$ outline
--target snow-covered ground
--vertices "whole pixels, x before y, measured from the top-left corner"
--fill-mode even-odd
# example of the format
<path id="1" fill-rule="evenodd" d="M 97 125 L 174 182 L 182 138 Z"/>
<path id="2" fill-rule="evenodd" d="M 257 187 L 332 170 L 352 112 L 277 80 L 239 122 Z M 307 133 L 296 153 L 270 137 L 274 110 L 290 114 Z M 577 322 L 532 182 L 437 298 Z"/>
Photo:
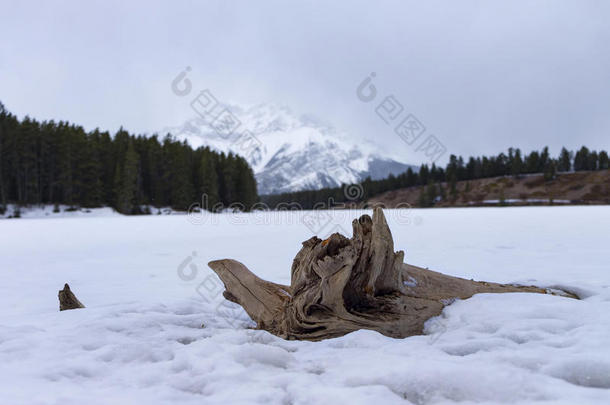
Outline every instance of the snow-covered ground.
<path id="1" fill-rule="evenodd" d="M 27 218 L 54 218 L 77 217 L 97 217 L 120 216 L 122 215 L 110 207 L 90 208 L 72 207 L 64 204 L 58 206 L 46 204 L 41 205 L 23 206 L 19 207 L 13 204 L 7 204 L 5 211 L 0 215 L 0 219 Z M 186 212 L 175 211 L 169 207 L 158 208 L 150 206 L 142 206 L 143 211 L 147 208 L 152 215 L 182 215 Z"/>
<path id="2" fill-rule="evenodd" d="M 290 264 L 301 243 L 315 232 L 323 236 L 337 229 L 351 230 L 350 221 L 362 211 L 338 211 L 315 214 L 308 212 L 289 213 L 221 214 L 210 216 L 122 216 L 0 220 L 0 404 L 219 404 L 250 403 L 278 404 L 453 403 L 610 403 L 610 277 L 609 250 L 610 207 L 546 207 L 439 209 L 386 212 L 397 249 L 405 249 L 407 262 L 459 276 L 493 281 L 569 287 L 583 296 L 582 300 L 532 294 L 485 294 L 452 304 L 427 325 L 427 335 L 395 340 L 367 330 L 319 343 L 285 341 L 267 333 L 248 329 L 252 324 L 244 312 L 226 304 L 218 278 L 204 265 L 208 260 L 229 257 L 240 260 L 263 278 L 288 284 Z M 58 312 L 57 292 L 67 281 L 87 309 Z"/>
<path id="3" fill-rule="evenodd" d="M 110 207 L 94 208 L 86 208 L 72 207 L 65 205 L 60 205 L 56 206 L 52 205 L 43 205 L 27 206 L 18 207 L 13 204 L 8 204 L 5 209 L 4 213 L 0 214 L 0 219 L 9 218 L 54 218 L 77 217 L 83 217 L 114 216 L 121 215 Z"/>

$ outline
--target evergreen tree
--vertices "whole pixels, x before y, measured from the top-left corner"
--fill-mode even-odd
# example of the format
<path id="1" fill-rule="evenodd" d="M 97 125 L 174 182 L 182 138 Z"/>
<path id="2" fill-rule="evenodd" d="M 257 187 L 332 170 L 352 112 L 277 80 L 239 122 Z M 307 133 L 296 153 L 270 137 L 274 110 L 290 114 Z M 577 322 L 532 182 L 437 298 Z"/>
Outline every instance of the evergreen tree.
<path id="1" fill-rule="evenodd" d="M 78 175 L 80 183 L 78 200 L 83 207 L 96 207 L 102 205 L 103 191 L 101 177 L 101 163 L 99 159 L 96 142 L 85 142 L 82 148 L 82 159 L 79 160 Z"/>
<path id="2" fill-rule="evenodd" d="M 198 193 L 203 203 L 207 205 L 206 209 L 213 210 L 219 201 L 218 186 L 218 179 L 214 156 L 208 149 L 204 149 L 202 154 L 200 164 L 200 183 L 198 189 Z"/>
<path id="3" fill-rule="evenodd" d="M 418 181 L 418 177 L 417 173 L 414 172 L 410 166 L 407 170 L 406 175 L 406 187 L 411 187 L 416 185 Z"/>
<path id="4" fill-rule="evenodd" d="M 513 176 L 518 178 L 521 174 L 523 169 L 523 162 L 521 157 L 521 153 L 520 149 L 516 148 L 514 158 L 513 160 L 511 169 L 511 173 Z"/>
<path id="5" fill-rule="evenodd" d="M 574 159 L 574 170 L 577 171 L 589 170 L 588 165 L 589 167 L 589 149 L 584 146 L 582 146 L 580 150 L 576 152 Z"/>
<path id="6" fill-rule="evenodd" d="M 541 170 L 541 165 L 540 156 L 538 152 L 537 151 L 533 151 L 526 157 L 525 162 L 525 169 L 526 173 L 539 173 Z"/>
<path id="7" fill-rule="evenodd" d="M 420 169 L 419 170 L 419 184 L 424 185 L 428 184 L 429 174 L 429 170 L 427 165 L 421 165 Z"/>
<path id="8" fill-rule="evenodd" d="M 183 144 L 174 140 L 167 139 L 167 149 L 169 165 L 169 170 L 170 202 L 171 206 L 176 209 L 185 210 L 192 204 L 195 199 L 190 167 L 190 150 Z"/>
<path id="9" fill-rule="evenodd" d="M 235 158 L 233 154 L 229 153 L 228 155 L 222 154 L 220 156 L 217 165 L 217 175 L 219 179 L 219 196 L 222 203 L 225 207 L 227 207 L 234 203 L 239 202 L 236 190 L 236 169 Z"/>
<path id="10" fill-rule="evenodd" d="M 598 170 L 598 155 L 596 151 L 592 151 L 588 156 L 587 163 L 587 170 L 594 170 L 592 171 Z"/>
<path id="11" fill-rule="evenodd" d="M 554 161 L 550 161 L 547 165 L 547 166 L 544 172 L 544 177 L 545 181 L 549 181 L 554 179 L 556 174 L 556 164 Z"/>
<path id="12" fill-rule="evenodd" d="M 546 145 L 541 153 L 539 161 L 538 170 L 535 172 L 541 172 L 539 171 L 545 172 L 547 168 L 548 167 L 546 166 L 550 164 L 550 160 L 548 148 Z"/>
<path id="13" fill-rule="evenodd" d="M 557 170 L 558 169 L 559 172 L 569 172 L 572 168 L 572 163 L 571 165 L 572 157 L 572 156 L 570 152 L 564 147 L 563 147 L 560 153 Z"/>
<path id="14" fill-rule="evenodd" d="M 600 151 L 598 161 L 598 170 L 605 170 L 609 169 L 609 157 L 607 152 L 605 151 Z"/>
<path id="15" fill-rule="evenodd" d="M 243 205 L 244 209 L 249 210 L 258 200 L 256 184 L 253 173 L 245 160 L 241 158 L 237 157 L 236 160 L 237 173 L 236 186 L 238 197 L 238 202 Z"/>
<path id="16" fill-rule="evenodd" d="M 131 214 L 138 211 L 135 206 L 136 202 L 137 170 L 137 156 L 134 150 L 133 143 L 129 140 L 121 161 L 117 163 L 117 167 L 115 173 L 115 208 L 120 212 L 126 214 Z"/>
<path id="17" fill-rule="evenodd" d="M 5 125 L 7 113 L 3 104 L 0 101 L 0 208 L 1 214 L 4 214 L 6 207 L 7 193 L 6 186 L 6 182 L 4 174 L 4 151 L 3 144 L 7 139 Z"/>

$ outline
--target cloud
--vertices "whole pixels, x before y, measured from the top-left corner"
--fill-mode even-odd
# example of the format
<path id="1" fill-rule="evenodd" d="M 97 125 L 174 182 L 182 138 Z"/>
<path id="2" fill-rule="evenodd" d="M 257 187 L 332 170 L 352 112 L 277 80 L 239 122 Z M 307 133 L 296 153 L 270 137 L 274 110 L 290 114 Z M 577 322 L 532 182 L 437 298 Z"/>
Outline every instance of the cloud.
<path id="1" fill-rule="evenodd" d="M 367 74 L 376 72 L 376 83 L 381 95 L 393 95 L 447 146 L 448 153 L 463 154 L 495 153 L 512 145 L 527 149 L 549 145 L 556 153 L 562 145 L 610 149 L 610 114 L 606 113 L 610 101 L 609 6 L 607 2 L 514 1 L 510 2 L 448 1 L 411 2 L 399 1 L 365 2 L 361 1 L 292 3 L 276 1 L 247 2 L 70 2 L 21 4 L 16 2 L 3 6 L 0 22 L 3 46 L 0 52 L 0 96 L 6 107 L 20 115 L 28 114 L 41 119 L 66 119 L 91 128 L 117 129 L 121 124 L 133 131 L 148 132 L 181 123 L 192 115 L 187 101 L 171 93 L 170 81 L 187 66 L 193 67 L 189 77 L 196 88 L 209 88 L 224 101 L 251 104 L 270 102 L 290 105 L 294 110 L 316 114 L 362 138 L 366 138 L 405 154 L 405 160 L 417 163 L 421 158 L 376 116 L 373 106 L 358 101 L 354 89 Z"/>

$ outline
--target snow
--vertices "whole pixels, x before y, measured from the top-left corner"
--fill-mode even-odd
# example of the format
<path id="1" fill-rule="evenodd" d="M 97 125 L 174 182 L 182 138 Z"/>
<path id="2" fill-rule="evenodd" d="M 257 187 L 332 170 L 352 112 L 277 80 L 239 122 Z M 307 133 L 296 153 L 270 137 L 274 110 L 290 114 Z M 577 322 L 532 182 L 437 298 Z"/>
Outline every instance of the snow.
<path id="1" fill-rule="evenodd" d="M 533 294 L 483 294 L 453 303 L 427 323 L 425 335 L 395 340 L 371 331 L 362 331 L 322 342 L 285 341 L 265 332 L 249 329 L 254 324 L 242 310 L 222 298 L 221 282 L 204 264 L 211 259 L 230 257 L 238 259 L 263 278 L 289 284 L 291 262 L 301 243 L 315 233 L 325 235 L 332 230 L 351 230 L 351 220 L 364 211 L 325 211 L 332 219 L 315 230 L 304 218 L 313 212 L 282 212 L 208 215 L 195 222 L 184 216 L 85 216 L 74 218 L 14 219 L 0 221 L 0 267 L 4 277 L 0 289 L 0 403 L 5 404 L 192 404 L 263 403 L 267 404 L 470 403 L 519 403 L 610 404 L 610 280 L 607 234 L 610 224 L 609 206 L 386 210 L 397 248 L 405 250 L 407 262 L 467 278 L 520 283 L 575 290 L 584 300 Z M 68 282 L 86 309 L 58 312 L 57 291 Z"/>
<path id="2" fill-rule="evenodd" d="M 236 105 L 222 104 L 225 108 L 229 109 L 241 123 L 235 134 L 220 134 L 210 125 L 211 119 L 194 118 L 177 127 L 168 127 L 162 130 L 161 134 L 170 133 L 196 147 L 205 146 L 225 153 L 232 152 L 240 155 L 245 158 L 253 169 L 258 183 L 259 193 L 264 194 L 332 187 L 359 182 L 371 174 L 372 168 L 384 163 L 389 166 L 381 173 L 373 173 L 374 178 L 386 178 L 390 173 L 398 174 L 407 170 L 408 166 L 401 162 L 405 159 L 395 150 L 384 149 L 369 141 L 355 138 L 312 116 L 299 116 L 286 107 L 273 104 L 262 104 L 245 107 Z M 243 135 L 245 130 L 249 131 L 250 135 Z"/>
<path id="3" fill-rule="evenodd" d="M 13 204 L 7 204 L 4 214 L 0 214 L 0 219 L 7 219 L 14 218 L 17 210 L 20 218 L 34 218 L 38 219 L 45 218 L 59 218 L 82 217 L 98 217 L 119 216 L 123 215 L 110 207 L 91 208 L 73 207 L 64 204 L 58 206 L 46 204 L 39 205 L 23 206 L 18 207 Z M 169 207 L 158 208 L 144 205 L 140 207 L 143 210 L 148 208 L 152 214 L 171 215 L 185 215 L 187 212 L 180 211 L 176 211 Z"/>
<path id="4" fill-rule="evenodd" d="M 483 200 L 482 202 L 486 204 L 490 204 L 511 203 L 548 203 L 551 199 L 547 198 L 548 199 L 507 199 L 503 200 L 495 199 Z M 553 203 L 558 204 L 569 204 L 573 201 L 564 199 L 552 199 Z"/>
<path id="5" fill-rule="evenodd" d="M 59 205 L 56 207 L 53 205 L 40 205 L 17 208 L 14 204 L 7 204 L 4 214 L 0 214 L 0 218 L 10 218 L 15 216 L 17 210 L 21 218 L 55 218 L 78 217 L 84 216 L 91 217 L 121 215 L 110 207 L 94 208 L 74 208 L 67 205 Z"/>
<path id="6" fill-rule="evenodd" d="M 407 276 L 407 279 L 403 281 L 403 283 L 405 286 L 412 287 L 417 287 L 417 280 L 414 278 L 410 276 Z"/>

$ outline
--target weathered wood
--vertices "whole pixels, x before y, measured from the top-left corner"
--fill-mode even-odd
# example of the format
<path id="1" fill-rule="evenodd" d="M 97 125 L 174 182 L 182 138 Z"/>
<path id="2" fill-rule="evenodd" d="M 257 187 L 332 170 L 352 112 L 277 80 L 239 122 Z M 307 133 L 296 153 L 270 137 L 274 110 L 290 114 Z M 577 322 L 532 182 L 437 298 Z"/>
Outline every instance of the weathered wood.
<path id="1" fill-rule="evenodd" d="M 68 284 L 66 283 L 62 291 L 61 289 L 58 294 L 60 306 L 60 311 L 75 309 L 82 308 L 86 308 L 76 297 L 71 290 Z"/>
<path id="2" fill-rule="evenodd" d="M 290 287 L 261 280 L 241 263 L 230 259 L 213 261 L 208 264 L 218 275 L 225 285 L 224 297 L 241 305 L 260 328 L 286 339 L 316 340 L 337 337 L 359 329 L 371 329 L 392 337 L 401 338 L 422 333 L 425 321 L 440 314 L 444 306 L 456 299 L 466 299 L 477 293 L 496 293 L 515 292 L 552 293 L 542 288 L 473 281 L 450 276 L 403 263 L 404 252 L 394 252 L 393 239 L 382 210 L 376 207 L 372 218 L 366 214 L 353 221 L 353 236 L 350 240 L 337 232 L 324 241 L 314 236 L 305 242 L 293 261 Z"/>

